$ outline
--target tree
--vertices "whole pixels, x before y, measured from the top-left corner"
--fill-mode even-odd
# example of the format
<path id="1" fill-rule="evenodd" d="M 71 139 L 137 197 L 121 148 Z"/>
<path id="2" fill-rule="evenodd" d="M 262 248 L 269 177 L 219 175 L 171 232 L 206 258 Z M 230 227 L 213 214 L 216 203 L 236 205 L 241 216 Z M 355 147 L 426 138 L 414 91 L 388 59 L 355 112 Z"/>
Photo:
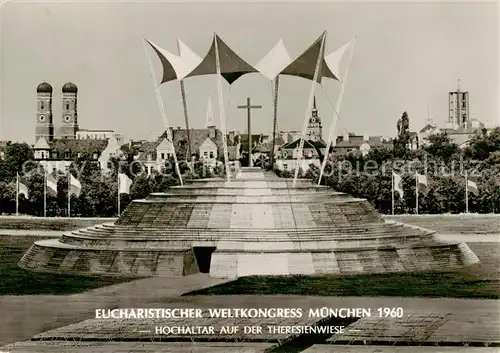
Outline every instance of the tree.
<path id="1" fill-rule="evenodd" d="M 0 181 L 9 182 L 16 178 L 16 173 L 21 173 L 24 169 L 23 167 L 26 162 L 33 160 L 33 151 L 29 145 L 25 143 L 8 143 L 5 154 L 4 160 L 0 160 Z"/>
<path id="2" fill-rule="evenodd" d="M 80 157 L 78 157 L 75 161 L 70 164 L 69 170 L 73 173 L 77 173 L 76 177 L 80 178 L 80 182 L 87 183 L 91 183 L 96 177 L 100 180 L 101 173 L 101 169 L 100 165 L 98 161 L 92 159 L 90 155 L 85 154 Z"/>
<path id="3" fill-rule="evenodd" d="M 390 148 L 386 147 L 378 147 L 380 148 L 376 148 L 370 149 L 364 158 L 365 160 L 369 160 L 374 162 L 378 165 L 381 166 L 386 162 L 392 160 L 393 156 L 393 152 Z"/>
<path id="4" fill-rule="evenodd" d="M 404 112 L 402 116 L 397 123 L 398 136 L 393 142 L 393 147 L 394 157 L 399 158 L 403 158 L 407 156 L 408 152 L 408 145 L 410 140 L 409 123 L 409 118 L 407 112 Z"/>
<path id="5" fill-rule="evenodd" d="M 30 206 L 29 213 L 38 216 L 43 216 L 44 208 L 44 182 L 45 182 L 43 173 L 32 173 L 27 179 L 27 185 L 29 192 L 29 198 Z M 48 197 L 47 199 L 49 200 L 52 198 Z"/>
<path id="6" fill-rule="evenodd" d="M 133 199 L 141 199 L 147 197 L 152 191 L 153 193 L 153 184 L 149 177 L 147 175 L 143 174 L 136 177 L 133 182 L 130 189 L 130 198 Z"/>
<path id="7" fill-rule="evenodd" d="M 15 186 L 11 183 L 9 184 L 5 182 L 1 181 L 0 184 L 0 213 L 11 213 L 15 212 L 15 199 L 16 195 Z"/>
<path id="8" fill-rule="evenodd" d="M 433 184 L 429 186 L 429 191 L 425 197 L 424 197 L 420 203 L 419 208 L 420 208 L 427 213 L 458 213 L 462 211 L 465 206 L 465 191 L 463 183 L 463 178 L 459 177 L 454 177 L 444 176 L 440 177 L 436 175 L 433 179 Z"/>
<path id="9" fill-rule="evenodd" d="M 500 127 L 493 129 L 489 134 L 484 130 L 480 133 L 476 134 L 471 140 L 468 147 L 465 152 L 466 157 L 478 160 L 485 160 L 489 157 L 490 153 L 500 151 Z"/>
<path id="10" fill-rule="evenodd" d="M 446 133 L 432 134 L 428 138 L 429 144 L 423 148 L 431 157 L 442 160 L 448 163 L 455 155 L 459 153 L 459 148 L 457 144 L 452 141 Z"/>

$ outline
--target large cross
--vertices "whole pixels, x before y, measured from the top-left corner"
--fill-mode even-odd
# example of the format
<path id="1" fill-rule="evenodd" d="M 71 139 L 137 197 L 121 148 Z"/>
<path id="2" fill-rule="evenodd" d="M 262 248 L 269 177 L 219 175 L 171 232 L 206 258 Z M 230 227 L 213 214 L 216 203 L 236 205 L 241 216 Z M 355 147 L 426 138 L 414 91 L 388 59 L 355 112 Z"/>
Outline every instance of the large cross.
<path id="1" fill-rule="evenodd" d="M 251 154 L 252 149 L 251 128 L 251 109 L 255 109 L 262 108 L 262 106 L 260 105 L 251 105 L 251 99 L 247 97 L 247 104 L 238 106 L 237 108 L 242 109 L 247 109 L 247 113 L 248 115 L 247 119 L 248 129 L 248 166 L 250 167 L 254 166 L 252 164 L 252 152 Z"/>

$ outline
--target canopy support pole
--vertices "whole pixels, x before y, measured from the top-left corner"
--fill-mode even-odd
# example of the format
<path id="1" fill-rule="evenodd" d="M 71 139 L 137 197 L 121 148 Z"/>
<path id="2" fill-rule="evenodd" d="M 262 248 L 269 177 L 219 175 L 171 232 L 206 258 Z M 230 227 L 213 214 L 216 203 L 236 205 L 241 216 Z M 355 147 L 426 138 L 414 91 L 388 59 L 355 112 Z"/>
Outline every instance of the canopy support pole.
<path id="1" fill-rule="evenodd" d="M 336 139 L 335 132 L 337 123 L 339 119 L 341 105 L 345 88 L 347 81 L 347 77 L 350 65 L 353 55 L 356 38 L 355 38 L 352 44 L 350 52 L 347 66 L 341 85 L 339 96 L 335 107 L 333 119 L 330 127 L 328 137 L 328 141 L 326 146 L 325 153 L 321 167 L 317 186 L 321 185 L 321 182 L 326 164 L 327 160 L 328 160 L 330 148 L 333 142 L 334 138 L 336 144 Z"/>
<path id="2" fill-rule="evenodd" d="M 271 155 L 271 170 L 275 171 L 274 170 L 275 156 L 276 137 L 277 123 L 278 103 L 279 81 L 279 75 L 277 75 L 274 84 L 275 84 L 274 89 L 274 108 L 273 133 L 273 137 Z"/>
<path id="3" fill-rule="evenodd" d="M 170 130 L 170 126 L 167 115 L 166 115 L 164 107 L 156 77 L 150 56 L 147 50 L 146 44 L 144 41 L 144 47 L 148 61 L 150 69 L 156 96 L 162 117 L 167 133 L 167 138 L 173 143 L 173 138 L 172 134 Z M 175 166 L 179 179 L 181 185 L 183 185 L 183 182 L 179 166 L 175 149 L 175 145 L 173 145 L 173 155 Z"/>
<path id="4" fill-rule="evenodd" d="M 305 114 L 303 125 L 302 133 L 299 147 L 298 152 L 293 182 L 293 187 L 295 187 L 302 158 L 304 142 L 306 132 L 308 123 L 309 114 L 311 110 L 313 104 L 315 89 L 319 74 L 319 70 L 323 60 L 324 56 L 324 50 L 326 34 L 322 39 L 317 61 L 311 86 L 307 108 Z"/>
<path id="5" fill-rule="evenodd" d="M 222 136 L 224 153 L 224 157 L 226 174 L 227 182 L 230 183 L 230 176 L 229 161 L 227 144 L 226 137 L 226 131 L 225 112 L 223 99 L 222 84 L 220 60 L 217 37 L 214 35 L 215 50 L 216 62 L 217 84 L 218 90 L 218 98 L 219 108 L 220 112 L 219 112 L 221 124 Z"/>
<path id="6" fill-rule="evenodd" d="M 183 80 L 180 80 L 181 98 L 182 96 L 183 109 L 184 113 L 185 125 L 187 133 L 187 142 L 188 146 L 186 154 L 186 162 L 191 163 L 192 156 L 191 147 L 191 133 L 189 125 L 188 116 L 186 97 L 184 82 Z"/>

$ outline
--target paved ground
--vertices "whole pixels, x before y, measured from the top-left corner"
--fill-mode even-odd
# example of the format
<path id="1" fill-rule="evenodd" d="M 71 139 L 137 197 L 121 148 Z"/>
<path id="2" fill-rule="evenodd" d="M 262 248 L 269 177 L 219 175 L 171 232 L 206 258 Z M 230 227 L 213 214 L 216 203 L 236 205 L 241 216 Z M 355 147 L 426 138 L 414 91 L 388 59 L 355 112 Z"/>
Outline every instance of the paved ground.
<path id="1" fill-rule="evenodd" d="M 0 296 L 0 312 L 5 314 L 0 316 L 0 346 L 9 343 L 28 339 L 38 333 L 50 330 L 63 325 L 68 325 L 94 316 L 96 308 L 120 308 L 135 307 L 140 304 L 146 305 L 160 298 L 171 297 L 177 297 L 183 293 L 209 286 L 223 283 L 226 281 L 213 279 L 204 274 L 197 274 L 185 277 L 167 278 L 147 278 L 100 288 L 83 293 L 66 296 L 50 295 Z"/>
<path id="2" fill-rule="evenodd" d="M 148 341 L 161 340 L 168 341 L 191 340 L 202 342 L 221 340 L 280 344 L 284 342 L 300 339 L 300 335 L 270 335 L 266 330 L 267 326 L 312 325 L 321 318 L 310 318 L 308 308 L 364 308 L 371 309 L 371 317 L 364 317 L 346 327 L 344 335 L 330 335 L 323 340 L 325 343 L 350 344 L 376 343 L 388 345 L 403 342 L 407 345 L 460 345 L 467 344 L 500 345 L 500 337 L 498 312 L 499 302 L 495 300 L 482 300 L 431 298 L 375 297 L 314 297 L 292 296 L 238 296 L 200 296 L 157 299 L 154 303 L 150 303 L 145 307 L 176 308 L 186 307 L 195 308 L 303 308 L 304 315 L 303 319 L 250 319 L 246 318 L 214 319 L 207 314 L 201 319 L 183 319 L 179 321 L 165 320 L 113 320 L 91 319 L 37 335 L 33 338 L 39 340 L 77 341 L 82 340 L 98 342 L 121 341 Z M 239 333 L 232 335 L 221 335 L 219 331 L 211 335 L 188 334 L 180 335 L 157 335 L 153 332 L 156 326 L 204 326 L 213 325 L 219 329 L 221 325 L 234 325 L 240 327 Z M 376 309 L 385 307 L 401 307 L 405 311 L 401 319 L 379 317 Z M 244 325 L 263 326 L 263 334 L 242 334 Z M 341 324 L 339 318 L 327 325 Z M 144 304 L 143 300 L 135 304 Z"/>
<path id="3" fill-rule="evenodd" d="M 51 237 L 58 238 L 62 235 L 60 234 L 64 231 L 48 230 L 32 230 L 12 229 L 0 229 L 0 236 L 19 236 L 42 237 Z"/>
<path id="4" fill-rule="evenodd" d="M 51 353 L 113 353 L 193 353 L 261 353 L 270 348 L 273 344 L 259 343 L 171 343 L 167 345 L 164 343 L 141 342 L 137 343 L 129 342 L 125 343 L 111 342 L 96 343 L 89 346 L 89 343 L 67 342 L 59 342 L 55 343 L 47 342 L 42 343 L 26 341 L 7 348 L 9 353 L 38 353 L 42 352 Z"/>
<path id="5" fill-rule="evenodd" d="M 303 351 L 302 353 L 499 353 L 499 348 L 458 347 L 401 347 L 379 346 L 372 347 L 360 346 L 340 347 L 328 345 L 313 345 L 313 346 Z"/>
<path id="6" fill-rule="evenodd" d="M 487 242 L 500 242 L 500 234 L 439 234 L 438 239 L 445 241 L 458 241 L 470 243 Z"/>
<path id="7" fill-rule="evenodd" d="M 91 346 L 86 343 L 67 342 L 59 343 L 54 343 L 46 342 L 43 346 L 39 343 L 27 342 L 22 342 L 15 347 L 11 347 L 10 353 L 38 353 L 42 352 L 59 353 L 71 353 L 75 352 L 88 353 L 109 353 L 113 352 L 122 353 L 237 353 L 256 353 L 273 352 L 273 345 L 264 343 L 168 343 L 170 344 L 145 342 L 137 343 L 116 343 L 112 342 L 96 344 Z M 322 345 L 318 344 L 301 351 L 303 353 L 499 353 L 498 348 L 458 347 L 402 347 L 380 346 L 373 347 L 361 346 L 344 346 Z"/>
<path id="8" fill-rule="evenodd" d="M 13 315 L 0 315 L 0 345 L 15 341 L 23 341 L 37 334 L 93 317 L 95 308 L 166 307 L 194 306 L 206 308 L 211 307 L 292 307 L 297 305 L 305 307 L 389 307 L 402 306 L 406 313 L 406 321 L 382 319 L 361 319 L 349 327 L 355 330 L 362 326 L 366 333 L 371 325 L 369 339 L 377 338 L 382 341 L 396 332 L 401 336 L 410 332 L 424 332 L 426 326 L 430 333 L 425 344 L 445 343 L 463 344 L 464 339 L 474 340 L 481 339 L 483 344 L 498 343 L 500 339 L 498 314 L 500 301 L 489 300 L 376 297 L 329 297 L 273 296 L 211 296 L 177 297 L 182 293 L 226 282 L 212 279 L 205 275 L 199 274 L 182 278 L 152 278 L 119 284 L 69 296 L 42 295 L 28 296 L 0 296 L 0 312 L 16 313 Z M 169 352 L 173 353 L 202 352 L 265 352 L 273 343 L 221 343 L 211 342 L 183 343 L 175 342 L 163 343 L 141 342 L 35 342 L 27 341 L 8 348 L 11 353 L 52 352 L 56 353 L 69 352 L 95 353 L 114 352 Z M 500 352 L 500 348 L 443 347 L 424 347 L 354 346 L 323 344 L 316 344 L 294 352 L 310 353 L 412 353 L 416 352 L 429 353 L 467 352 L 486 353 Z M 500 235 L 447 235 L 442 236 L 443 240 L 455 240 L 481 242 L 500 242 Z M 80 323 L 55 332 L 78 334 Z M 340 336 L 325 337 L 325 342 L 341 343 Z M 364 341 L 358 333 L 348 338 L 357 342 Z M 52 236 L 52 232 L 37 232 L 31 235 Z M 26 235 L 26 231 L 19 231 L 19 235 Z M 28 320 L 30 316 L 39 320 Z M 409 328 L 404 333 L 402 328 Z"/>

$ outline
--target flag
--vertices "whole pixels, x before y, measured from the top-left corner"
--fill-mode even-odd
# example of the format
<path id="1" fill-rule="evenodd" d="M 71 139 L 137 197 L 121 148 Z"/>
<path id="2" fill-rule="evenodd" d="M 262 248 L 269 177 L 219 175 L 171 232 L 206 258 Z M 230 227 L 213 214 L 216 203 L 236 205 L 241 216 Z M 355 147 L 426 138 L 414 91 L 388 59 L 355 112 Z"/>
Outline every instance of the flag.
<path id="1" fill-rule="evenodd" d="M 473 181 L 469 179 L 467 181 L 467 191 L 476 195 L 479 193 L 479 190 L 476 183 Z"/>
<path id="2" fill-rule="evenodd" d="M 417 180 L 417 183 L 419 190 L 423 190 L 424 193 L 425 191 L 426 193 L 428 184 L 427 180 L 427 176 L 423 175 L 422 175 L 417 172 L 416 176 Z"/>
<path id="3" fill-rule="evenodd" d="M 46 185 L 47 189 L 53 196 L 57 196 L 57 181 L 52 175 L 48 174 L 47 173 L 46 181 Z"/>
<path id="4" fill-rule="evenodd" d="M 401 176 L 394 172 L 393 171 L 394 185 L 394 191 L 398 192 L 400 196 L 401 200 L 403 198 L 404 194 L 404 192 L 402 186 L 402 180 Z"/>
<path id="5" fill-rule="evenodd" d="M 132 185 L 132 181 L 126 174 L 120 173 L 119 173 L 119 194 L 126 193 L 124 194 L 129 194 L 131 183 Z"/>
<path id="6" fill-rule="evenodd" d="M 275 79 L 280 72 L 292 62 L 292 60 L 281 38 L 278 43 L 263 57 L 255 67 L 260 73 L 270 80 Z"/>
<path id="7" fill-rule="evenodd" d="M 70 195 L 74 194 L 78 197 L 80 196 L 81 188 L 81 183 L 77 179 L 73 177 L 71 173 L 69 173 L 69 179 L 70 191 L 69 189 Z"/>
<path id="8" fill-rule="evenodd" d="M 355 39 L 353 39 L 335 51 L 331 53 L 325 57 L 325 61 L 327 65 L 335 77 L 340 78 L 340 63 L 345 54 L 349 47 L 351 47 L 354 43 Z"/>
<path id="9" fill-rule="evenodd" d="M 18 195 L 19 195 L 23 194 L 26 199 L 29 197 L 28 190 L 27 186 L 23 183 L 22 183 L 20 178 L 18 174 L 17 177 L 17 189 Z"/>

